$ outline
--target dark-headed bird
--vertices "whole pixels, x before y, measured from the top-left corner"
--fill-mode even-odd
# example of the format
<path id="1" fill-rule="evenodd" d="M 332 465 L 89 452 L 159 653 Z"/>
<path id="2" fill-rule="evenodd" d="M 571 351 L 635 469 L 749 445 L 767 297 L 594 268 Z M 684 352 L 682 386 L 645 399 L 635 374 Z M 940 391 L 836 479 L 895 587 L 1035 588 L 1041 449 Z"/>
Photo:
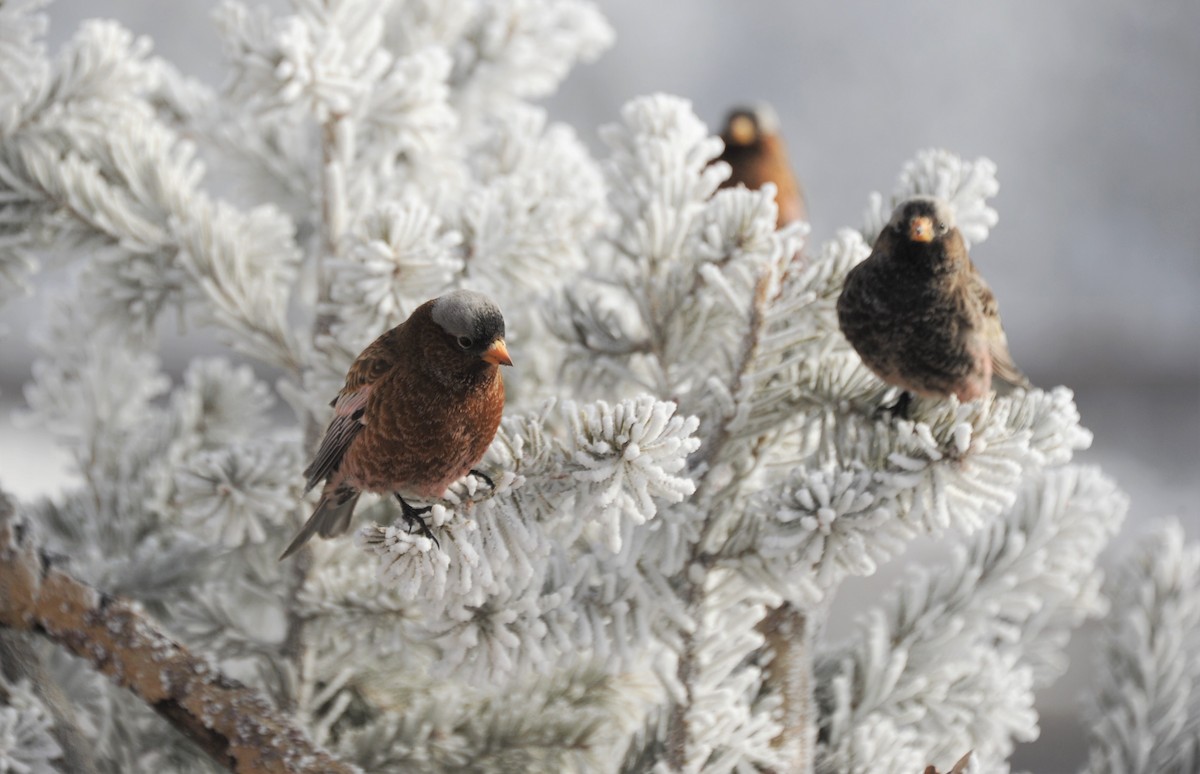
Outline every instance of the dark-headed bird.
<path id="1" fill-rule="evenodd" d="M 791 167 L 783 140 L 779 133 L 779 119 L 769 105 L 761 104 L 752 108 L 736 108 L 728 114 L 725 126 L 720 135 L 726 147 L 719 159 L 730 164 L 732 171 L 730 178 L 721 184 L 722 188 L 740 185 L 756 190 L 766 183 L 775 183 L 777 190 L 776 199 L 778 210 L 777 227 L 796 221 L 807 221 L 807 212 L 804 192 Z"/>
<path id="2" fill-rule="evenodd" d="M 902 415 L 914 394 L 926 397 L 956 396 L 960 401 L 971 401 L 990 392 L 993 375 L 1014 386 L 1029 387 L 1029 382 L 1012 361 L 994 295 L 972 263 L 948 202 L 934 197 L 915 196 L 900 203 L 876 241 L 870 256 L 849 272 L 837 304 L 839 326 L 866 366 L 882 380 L 905 390 L 895 408 Z"/>
<path id="3" fill-rule="evenodd" d="M 403 497 L 440 498 L 449 485 L 470 472 L 488 481 L 487 475 L 474 470 L 494 438 L 502 415 L 505 396 L 499 365 L 513 365 L 504 342 L 505 324 L 500 309 L 487 297 L 474 291 L 458 290 L 420 305 L 406 321 L 383 334 L 361 353 L 349 370 L 344 386 L 333 402 L 334 415 L 311 465 L 305 470 L 307 492 L 322 480 L 326 481 L 316 509 L 280 558 L 288 558 L 316 534 L 326 538 L 346 533 L 361 491 L 396 495 L 406 521 L 437 543 L 422 516 L 430 507 L 416 509 Z"/>

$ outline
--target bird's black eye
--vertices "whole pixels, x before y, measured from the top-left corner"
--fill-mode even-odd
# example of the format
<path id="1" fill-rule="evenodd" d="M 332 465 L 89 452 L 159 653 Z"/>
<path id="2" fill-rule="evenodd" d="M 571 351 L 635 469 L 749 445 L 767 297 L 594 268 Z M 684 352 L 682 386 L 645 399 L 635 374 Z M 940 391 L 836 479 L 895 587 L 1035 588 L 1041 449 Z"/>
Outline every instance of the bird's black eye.
<path id="1" fill-rule="evenodd" d="M 944 232 L 948 229 L 947 228 L 945 224 L 941 222 L 937 223 L 937 228 L 939 232 Z"/>
<path id="2" fill-rule="evenodd" d="M 471 348 L 473 344 L 473 340 L 467 336 L 460 336 L 457 338 L 457 342 L 460 347 L 465 350 Z"/>

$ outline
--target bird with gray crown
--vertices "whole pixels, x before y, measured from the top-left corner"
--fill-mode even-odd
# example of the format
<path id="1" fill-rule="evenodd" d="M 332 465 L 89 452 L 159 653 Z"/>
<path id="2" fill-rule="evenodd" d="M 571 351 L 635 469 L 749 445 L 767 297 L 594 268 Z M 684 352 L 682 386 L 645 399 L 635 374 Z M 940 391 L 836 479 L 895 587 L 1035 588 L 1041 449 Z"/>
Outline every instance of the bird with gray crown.
<path id="1" fill-rule="evenodd" d="M 720 135 L 725 147 L 718 160 L 728 163 L 731 169 L 731 176 L 719 186 L 723 188 L 744 185 L 747 189 L 756 190 L 768 182 L 776 185 L 777 228 L 795 221 L 807 221 L 807 207 L 803 189 L 792 168 L 780 130 L 780 122 L 774 109 L 765 102 L 751 107 L 738 107 L 730 111 Z"/>
<path id="2" fill-rule="evenodd" d="M 314 512 L 280 558 L 289 557 L 315 535 L 327 538 L 347 532 L 357 500 L 363 491 L 394 495 L 400 503 L 404 519 L 432 540 L 438 542 L 421 516 L 430 509 L 412 507 L 404 497 L 440 498 L 449 485 L 470 472 L 492 484 L 486 475 L 474 469 L 492 442 L 502 417 L 505 395 L 499 365 L 513 365 L 505 343 L 505 322 L 500 310 L 485 294 L 460 289 L 420 305 L 404 322 L 380 336 L 360 354 L 348 372 L 344 386 L 332 403 L 335 412 L 313 461 L 306 471 L 306 492 L 322 481 L 326 481 Z"/>

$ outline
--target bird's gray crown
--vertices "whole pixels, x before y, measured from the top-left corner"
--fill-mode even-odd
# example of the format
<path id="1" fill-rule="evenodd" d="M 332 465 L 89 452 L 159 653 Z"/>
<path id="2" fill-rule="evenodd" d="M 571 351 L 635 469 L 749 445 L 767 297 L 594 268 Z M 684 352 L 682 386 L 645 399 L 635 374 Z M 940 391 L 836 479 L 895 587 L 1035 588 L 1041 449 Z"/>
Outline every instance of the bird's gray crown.
<path id="1" fill-rule="evenodd" d="M 483 294 L 471 290 L 459 289 L 436 298 L 431 308 L 431 317 L 445 332 L 455 337 L 464 336 L 469 337 L 478 342 L 487 343 L 498 337 L 504 337 L 505 325 L 501 311 L 492 300 Z"/>
<path id="2" fill-rule="evenodd" d="M 776 111 L 770 103 L 764 102 L 757 102 L 752 107 L 750 111 L 756 119 L 760 133 L 769 134 L 777 134 L 780 129 L 780 120 Z"/>
<path id="3" fill-rule="evenodd" d="M 927 216 L 944 225 L 948 230 L 956 227 L 955 211 L 952 205 L 947 201 L 939 197 L 924 195 L 917 195 L 901 201 L 895 208 L 889 223 L 890 227 L 899 227 L 908 222 L 914 217 L 921 216 Z"/>

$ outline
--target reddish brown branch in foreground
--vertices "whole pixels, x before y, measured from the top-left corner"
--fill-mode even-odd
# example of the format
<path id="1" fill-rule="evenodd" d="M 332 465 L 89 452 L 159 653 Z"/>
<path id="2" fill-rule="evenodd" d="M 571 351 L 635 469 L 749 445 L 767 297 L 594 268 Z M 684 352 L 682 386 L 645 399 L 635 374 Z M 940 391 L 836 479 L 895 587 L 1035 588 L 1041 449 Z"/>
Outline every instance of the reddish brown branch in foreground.
<path id="1" fill-rule="evenodd" d="M 258 774 L 348 774 L 359 770 L 341 762 L 313 745 L 305 735 L 255 691 L 227 677 L 161 632 L 135 602 L 109 597 L 49 565 L 28 535 L 28 529 L 13 516 L 9 502 L 0 494 L 0 625 L 41 634 L 86 660 L 117 683 L 133 692 L 213 758 L 231 771 Z"/>

